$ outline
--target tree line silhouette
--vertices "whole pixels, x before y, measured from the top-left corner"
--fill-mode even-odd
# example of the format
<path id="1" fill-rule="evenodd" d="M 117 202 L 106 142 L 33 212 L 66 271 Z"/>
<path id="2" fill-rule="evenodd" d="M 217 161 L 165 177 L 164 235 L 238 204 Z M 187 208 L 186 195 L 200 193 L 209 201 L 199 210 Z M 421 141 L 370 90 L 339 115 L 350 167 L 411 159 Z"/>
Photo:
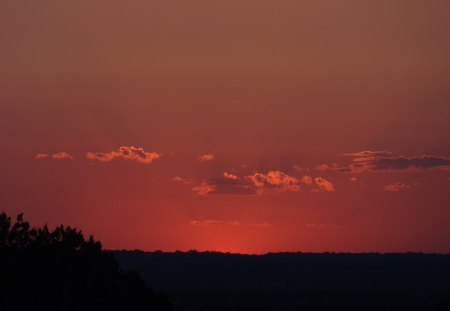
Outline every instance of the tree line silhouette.
<path id="1" fill-rule="evenodd" d="M 372 310 L 445 311 L 450 309 L 450 255 L 432 254 L 337 254 L 279 253 L 259 255 L 226 254 L 214 252 L 199 252 L 195 251 L 167 253 L 159 251 L 148 253 L 140 251 L 107 251 L 102 249 L 102 245 L 91 236 L 87 240 L 77 228 L 59 226 L 51 230 L 46 226 L 32 228 L 20 213 L 14 223 L 6 213 L 0 213 L 0 310 L 74 310 L 146 310 L 169 311 L 173 308 L 179 311 L 233 311 L 342 310 Z M 170 304 L 165 295 L 155 291 L 147 285 L 146 281 L 165 292 L 170 299 Z M 124 269 L 141 272 L 125 272 Z"/>
<path id="2" fill-rule="evenodd" d="M 381 311 L 450 311 L 450 254 L 394 253 L 308 253 L 294 252 L 253 255 L 191 251 L 162 252 L 124 251 L 115 251 L 115 255 L 121 267 L 138 271 L 143 278 L 151 281 L 154 286 L 164 291 L 176 311 L 295 311 Z"/>
<path id="3" fill-rule="evenodd" d="M 122 272 L 112 252 L 103 250 L 101 243 L 91 236 L 86 240 L 81 231 L 70 227 L 59 226 L 51 231 L 46 224 L 40 228 L 31 227 L 29 223 L 23 220 L 23 214 L 18 214 L 15 224 L 11 222 L 11 218 L 6 213 L 0 213 L 0 310 L 130 310 L 171 310 L 171 306 L 163 294 L 157 293 L 135 272 Z"/>

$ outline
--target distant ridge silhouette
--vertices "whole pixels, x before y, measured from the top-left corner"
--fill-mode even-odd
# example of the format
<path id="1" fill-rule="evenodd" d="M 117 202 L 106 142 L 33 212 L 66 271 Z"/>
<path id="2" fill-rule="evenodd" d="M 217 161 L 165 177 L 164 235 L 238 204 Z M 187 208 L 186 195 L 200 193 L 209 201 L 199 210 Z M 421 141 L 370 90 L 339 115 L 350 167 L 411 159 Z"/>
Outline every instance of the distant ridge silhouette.
<path id="1" fill-rule="evenodd" d="M 143 278 L 151 280 L 153 286 L 164 291 L 177 311 L 230 310 L 240 311 L 257 310 L 353 310 L 358 311 L 377 310 L 450 310 L 450 255 L 413 253 L 395 254 L 365 253 L 361 254 L 341 253 L 271 253 L 264 255 L 245 255 L 214 252 L 181 251 L 173 252 L 114 251 L 122 268 L 139 271 Z"/>

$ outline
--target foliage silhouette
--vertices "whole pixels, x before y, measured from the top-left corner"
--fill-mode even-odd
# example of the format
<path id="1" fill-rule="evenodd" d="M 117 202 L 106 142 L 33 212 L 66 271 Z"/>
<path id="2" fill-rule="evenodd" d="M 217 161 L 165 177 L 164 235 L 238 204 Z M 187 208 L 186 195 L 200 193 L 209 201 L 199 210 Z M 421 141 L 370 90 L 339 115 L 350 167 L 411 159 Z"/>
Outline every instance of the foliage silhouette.
<path id="1" fill-rule="evenodd" d="M 155 293 L 136 272 L 120 272 L 118 264 L 114 257 L 113 253 L 103 250 L 100 242 L 94 240 L 92 236 L 85 240 L 82 233 L 75 228 L 60 226 L 51 231 L 46 225 L 41 228 L 31 228 L 29 223 L 23 220 L 23 214 L 18 215 L 15 223 L 11 224 L 11 218 L 4 213 L 0 213 L 0 310 L 105 310 L 171 310 L 170 305 L 165 297 L 160 293 Z"/>

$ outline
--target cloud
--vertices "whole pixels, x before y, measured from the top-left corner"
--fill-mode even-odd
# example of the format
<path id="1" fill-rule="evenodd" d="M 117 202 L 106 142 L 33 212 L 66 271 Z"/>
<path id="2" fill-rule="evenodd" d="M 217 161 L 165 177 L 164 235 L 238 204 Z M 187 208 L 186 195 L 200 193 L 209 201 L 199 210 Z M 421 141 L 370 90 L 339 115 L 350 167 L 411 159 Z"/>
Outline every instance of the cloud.
<path id="1" fill-rule="evenodd" d="M 396 183 L 389 184 L 385 186 L 384 187 L 384 191 L 391 192 L 399 192 L 405 190 L 413 188 L 411 186 L 406 184 L 402 182 L 394 182 Z"/>
<path id="2" fill-rule="evenodd" d="M 191 188 L 192 190 L 193 191 L 200 195 L 204 196 L 210 194 L 215 191 L 215 186 L 208 183 L 208 182 L 205 181 L 200 184 Z"/>
<path id="3" fill-rule="evenodd" d="M 240 177 L 236 175 L 225 172 L 222 177 L 216 178 L 205 179 L 197 184 L 190 179 L 186 179 L 179 177 L 174 177 L 173 181 L 188 184 L 192 184 L 191 190 L 202 196 L 211 195 L 261 195 L 265 193 L 295 192 L 299 192 L 302 187 L 310 187 L 317 184 L 318 188 L 314 191 L 334 191 L 334 185 L 329 181 L 321 177 L 314 179 L 310 176 L 306 175 L 300 178 L 294 177 L 280 171 L 270 171 L 266 173 L 261 173 L 257 172 L 252 175 Z"/>
<path id="4" fill-rule="evenodd" d="M 201 183 L 191 188 L 192 190 L 200 195 L 255 195 L 256 191 L 253 185 L 247 179 L 235 178 L 228 178 L 224 177 L 222 178 L 213 178 L 202 181 Z"/>
<path id="5" fill-rule="evenodd" d="M 67 159 L 71 160 L 75 158 L 74 157 L 68 153 L 66 152 L 59 152 L 52 155 L 53 160 L 54 159 L 58 159 L 59 160 L 63 159 Z"/>
<path id="6" fill-rule="evenodd" d="M 316 169 L 317 170 L 322 171 L 326 171 L 331 169 L 333 167 L 327 164 L 321 164 L 315 167 Z"/>
<path id="7" fill-rule="evenodd" d="M 325 171 L 331 171 L 338 170 L 340 169 L 340 165 L 338 163 L 334 162 L 330 164 L 323 163 L 325 164 L 321 164 L 315 167 L 316 170 L 324 172 Z"/>
<path id="8" fill-rule="evenodd" d="M 187 185 L 193 184 L 194 183 L 193 179 L 189 178 L 183 178 L 179 176 L 175 176 L 172 180 L 173 182 L 186 184 Z"/>
<path id="9" fill-rule="evenodd" d="M 318 177 L 314 179 L 316 184 L 319 188 L 319 190 L 328 191 L 326 192 L 331 192 L 335 191 L 334 184 L 324 178 L 320 177 Z"/>
<path id="10" fill-rule="evenodd" d="M 393 153 L 392 153 L 388 151 L 363 151 L 359 152 L 353 153 L 342 154 L 342 156 L 357 157 L 355 158 L 362 157 L 388 157 L 393 156 Z"/>
<path id="11" fill-rule="evenodd" d="M 50 156 L 50 155 L 46 153 L 39 153 L 38 154 L 37 153 L 35 157 L 36 159 L 40 159 L 49 158 Z"/>
<path id="12" fill-rule="evenodd" d="M 209 161 L 213 160 L 214 159 L 214 155 L 212 154 L 205 154 L 200 156 L 199 155 L 198 160 L 202 162 Z"/>
<path id="13" fill-rule="evenodd" d="M 362 152 L 343 154 L 342 156 L 351 158 L 351 164 L 340 166 L 336 164 L 328 165 L 325 164 L 320 166 L 325 170 L 329 170 L 337 172 L 350 173 L 377 172 L 402 171 L 410 171 L 419 172 L 431 169 L 435 169 L 450 170 L 450 157 L 434 155 L 418 155 L 412 156 L 394 155 L 393 153 L 386 151 L 360 151 Z"/>
<path id="14" fill-rule="evenodd" d="M 295 192 L 300 190 L 300 181 L 296 178 L 279 171 L 270 171 L 266 174 L 260 173 L 256 173 L 252 175 L 241 178 L 233 174 L 225 172 L 221 178 L 213 178 L 205 180 L 191 188 L 192 190 L 200 195 L 250 195 L 261 194 L 265 192 L 281 192 L 286 191 Z M 309 179 L 305 178 L 303 182 L 307 183 Z"/>
<path id="15" fill-rule="evenodd" d="M 300 172 L 307 172 L 311 170 L 308 168 L 304 168 L 300 166 L 296 165 L 295 164 L 294 169 L 295 171 Z"/>
<path id="16" fill-rule="evenodd" d="M 224 172 L 223 174 L 226 179 L 231 179 L 236 180 L 239 178 L 235 175 L 230 173 Z"/>
<path id="17" fill-rule="evenodd" d="M 367 169 L 374 171 L 404 170 L 408 170 L 421 171 L 428 169 L 437 168 L 444 168 L 448 169 L 450 166 L 450 158 L 443 157 L 439 156 L 427 155 L 423 155 L 419 156 L 407 157 L 403 156 L 389 157 L 384 157 L 368 158 L 367 160 L 359 159 L 360 167 L 367 167 Z"/>
<path id="18" fill-rule="evenodd" d="M 211 219 L 207 219 L 205 220 L 191 220 L 190 223 L 191 225 L 196 226 L 208 227 L 209 226 L 233 226 L 231 227 L 240 226 L 247 226 L 265 228 L 269 228 L 273 227 L 273 225 L 269 223 L 265 222 L 257 223 L 241 223 L 240 221 L 234 220 L 221 220 Z"/>
<path id="19" fill-rule="evenodd" d="M 266 174 L 260 173 L 256 173 L 247 177 L 251 180 L 255 187 L 261 191 L 270 190 L 287 191 L 296 192 L 300 190 L 299 181 L 296 177 L 290 176 L 280 171 L 270 171 Z"/>
<path id="20" fill-rule="evenodd" d="M 311 179 L 313 178 L 307 175 L 305 175 L 299 180 L 303 183 L 307 185 L 311 185 L 313 180 Z"/>
<path id="21" fill-rule="evenodd" d="M 190 223 L 191 225 L 196 226 L 238 226 L 242 224 L 238 221 L 228 221 L 220 220 L 208 219 L 206 220 L 191 220 Z"/>
<path id="22" fill-rule="evenodd" d="M 75 158 L 67 152 L 63 151 L 64 152 L 59 152 L 51 154 L 45 153 L 40 153 L 36 154 L 35 158 L 38 159 L 45 159 L 50 158 L 58 160 L 72 160 Z"/>
<path id="23" fill-rule="evenodd" d="M 145 152 L 143 148 L 131 146 L 121 146 L 117 151 L 105 152 L 107 153 L 101 152 L 87 152 L 86 157 L 90 160 L 95 160 L 103 162 L 108 162 L 117 158 L 123 158 L 121 159 L 136 161 L 140 163 L 147 164 L 151 163 L 162 156 L 162 154 L 154 152 Z"/>

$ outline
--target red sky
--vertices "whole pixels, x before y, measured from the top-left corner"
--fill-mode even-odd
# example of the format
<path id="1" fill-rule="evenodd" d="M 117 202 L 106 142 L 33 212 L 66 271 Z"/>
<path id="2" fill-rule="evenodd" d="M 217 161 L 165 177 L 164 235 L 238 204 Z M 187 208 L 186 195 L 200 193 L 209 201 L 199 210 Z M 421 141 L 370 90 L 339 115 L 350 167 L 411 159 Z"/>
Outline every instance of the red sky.
<path id="1" fill-rule="evenodd" d="M 95 0 L 71 2 L 45 0 L 0 2 L 0 119 L 0 207 L 12 216 L 22 211 L 33 224 L 73 225 L 101 240 L 107 249 L 213 250 L 250 253 L 282 251 L 399 251 L 450 252 L 450 1 L 438 0 L 363 1 L 359 0 L 327 1 L 250 0 L 212 1 L 201 0 L 141 1 Z"/>

